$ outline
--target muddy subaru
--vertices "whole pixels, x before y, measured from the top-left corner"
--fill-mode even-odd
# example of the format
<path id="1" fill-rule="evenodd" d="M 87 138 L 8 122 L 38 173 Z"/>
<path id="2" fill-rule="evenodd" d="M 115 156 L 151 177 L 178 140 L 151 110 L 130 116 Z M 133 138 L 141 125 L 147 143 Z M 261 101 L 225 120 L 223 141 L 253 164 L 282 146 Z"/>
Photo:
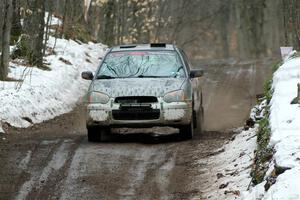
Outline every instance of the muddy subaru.
<path id="1" fill-rule="evenodd" d="M 101 141 L 104 134 L 109 134 L 112 127 L 129 127 L 138 128 L 164 126 L 179 128 L 179 136 L 183 139 L 190 139 L 193 137 L 194 129 L 201 131 L 203 117 L 202 98 L 201 88 L 199 79 L 203 74 L 202 69 L 191 69 L 185 53 L 174 45 L 166 44 L 143 44 L 139 45 L 124 45 L 111 48 L 105 56 L 95 74 L 91 72 L 82 72 L 82 78 L 92 81 L 87 94 L 87 119 L 88 141 Z"/>

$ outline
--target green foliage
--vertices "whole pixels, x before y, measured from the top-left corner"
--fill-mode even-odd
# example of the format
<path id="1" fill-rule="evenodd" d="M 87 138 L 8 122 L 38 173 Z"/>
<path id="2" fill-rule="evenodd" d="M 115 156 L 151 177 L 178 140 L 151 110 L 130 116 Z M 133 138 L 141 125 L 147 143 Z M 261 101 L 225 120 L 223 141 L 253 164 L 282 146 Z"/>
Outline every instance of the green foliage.
<path id="1" fill-rule="evenodd" d="M 266 97 L 268 105 L 270 103 L 272 96 L 273 92 L 272 85 L 272 80 L 269 80 L 265 81 L 263 88 L 264 86 L 264 96 Z"/>
<path id="2" fill-rule="evenodd" d="M 270 136 L 271 133 L 269 121 L 270 110 L 270 106 L 265 107 L 266 111 L 264 118 L 259 121 L 259 129 L 257 133 L 257 149 L 255 153 L 255 157 L 254 162 L 251 173 L 252 179 L 252 181 L 255 185 L 261 183 L 264 179 L 266 173 L 268 169 L 268 165 L 270 160 L 272 159 L 274 151 L 273 148 L 269 146 Z M 270 102 L 273 94 L 272 82 L 272 79 L 268 80 L 264 83 L 264 95 L 266 98 L 268 104 L 268 106 Z M 273 65 L 273 72 L 275 72 L 282 64 L 283 63 L 279 62 Z"/>
<path id="3" fill-rule="evenodd" d="M 271 132 L 269 124 L 269 107 L 267 107 L 267 112 L 264 118 L 260 120 L 259 125 L 259 129 L 257 135 L 257 149 L 255 153 L 255 159 L 251 174 L 252 178 L 252 182 L 255 184 L 258 184 L 262 182 L 266 172 L 268 169 L 268 163 L 272 157 L 273 155 L 273 150 L 272 148 L 268 146 L 270 138 L 270 134 Z"/>

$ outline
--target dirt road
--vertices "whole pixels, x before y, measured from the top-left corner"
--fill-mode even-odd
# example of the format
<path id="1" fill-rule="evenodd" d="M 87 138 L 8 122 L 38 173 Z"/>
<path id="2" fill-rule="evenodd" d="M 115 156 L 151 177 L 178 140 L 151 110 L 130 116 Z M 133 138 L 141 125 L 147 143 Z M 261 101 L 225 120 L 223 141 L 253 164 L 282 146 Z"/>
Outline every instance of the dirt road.
<path id="1" fill-rule="evenodd" d="M 207 160 L 210 156 L 218 153 L 226 140 L 231 137 L 231 132 L 224 129 L 241 126 L 248 115 L 249 108 L 255 103 L 255 94 L 261 92 L 262 81 L 270 71 L 265 63 L 258 62 L 244 63 L 201 63 L 207 71 L 204 81 L 204 95 L 206 115 L 206 131 L 201 135 L 196 135 L 194 140 L 182 142 L 176 141 L 175 135 L 156 139 L 144 135 L 124 136 L 113 136 L 103 143 L 91 143 L 87 141 L 82 107 L 78 106 L 73 112 L 66 114 L 48 122 L 34 126 L 26 130 L 10 128 L 7 134 L 1 135 L 0 148 L 0 199 L 201 199 L 201 188 L 207 181 L 204 177 L 209 177 L 209 165 Z"/>
<path id="2" fill-rule="evenodd" d="M 263 94 L 263 85 L 265 81 L 271 77 L 272 67 L 274 60 L 270 59 L 263 59 L 265 60 L 249 61 L 244 61 L 228 60 L 224 61 L 220 60 L 219 61 L 195 62 L 194 66 L 200 66 L 205 69 L 205 76 L 203 89 L 206 130 L 210 130 L 217 131 L 229 129 L 241 126 L 249 116 L 249 112 L 251 108 L 256 102 L 256 94 Z"/>

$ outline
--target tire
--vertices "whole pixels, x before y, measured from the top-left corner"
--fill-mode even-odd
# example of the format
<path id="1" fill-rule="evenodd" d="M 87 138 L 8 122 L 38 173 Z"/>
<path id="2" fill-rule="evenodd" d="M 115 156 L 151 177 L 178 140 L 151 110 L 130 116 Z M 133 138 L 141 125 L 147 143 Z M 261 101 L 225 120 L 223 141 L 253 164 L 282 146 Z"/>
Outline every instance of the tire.
<path id="1" fill-rule="evenodd" d="M 103 139 L 104 135 L 108 134 L 109 130 L 109 127 L 88 127 L 87 130 L 88 141 L 93 142 L 99 142 L 103 141 Z"/>
<path id="2" fill-rule="evenodd" d="M 92 127 L 88 127 L 87 130 L 88 141 L 93 142 L 100 142 L 101 140 L 101 133 L 96 129 L 98 128 Z"/>
<path id="3" fill-rule="evenodd" d="M 187 125 L 181 126 L 179 129 L 179 135 L 181 140 L 189 140 L 193 138 L 194 130 L 194 124 L 192 119 L 191 122 L 191 123 Z"/>

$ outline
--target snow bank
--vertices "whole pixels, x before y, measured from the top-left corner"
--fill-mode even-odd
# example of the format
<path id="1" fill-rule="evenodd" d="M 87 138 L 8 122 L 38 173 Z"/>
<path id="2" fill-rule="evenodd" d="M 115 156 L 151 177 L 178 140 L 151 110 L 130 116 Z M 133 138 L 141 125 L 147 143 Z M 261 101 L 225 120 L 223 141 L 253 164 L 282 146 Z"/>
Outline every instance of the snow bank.
<path id="1" fill-rule="evenodd" d="M 291 155 L 285 159 L 288 162 L 297 160 L 299 161 L 293 164 L 300 167 L 300 158 L 299 154 L 300 146 L 299 139 L 300 141 L 300 108 L 299 104 L 290 104 L 293 99 L 297 96 L 297 83 L 300 83 L 300 58 L 295 58 L 285 62 L 275 73 L 273 79 L 273 84 L 274 92 L 273 97 L 271 103 L 271 113 L 270 120 L 272 132 L 271 140 L 271 144 L 275 146 L 276 152 L 275 156 L 279 159 L 288 155 Z M 280 162 L 280 166 L 285 167 L 294 167 L 284 162 Z"/>
<path id="2" fill-rule="evenodd" d="M 299 176 L 300 178 L 300 168 L 297 167 L 290 170 L 285 171 L 284 173 L 278 176 L 275 184 L 266 192 L 265 191 L 264 186 L 266 183 L 266 181 L 263 182 L 254 187 L 243 199 L 246 200 L 299 200 L 300 198 L 299 190 L 300 188 L 300 182 L 298 178 Z"/>
<path id="3" fill-rule="evenodd" d="M 246 191 L 251 181 L 250 171 L 251 173 L 251 167 L 254 157 L 254 151 L 256 148 L 256 133 L 259 125 L 255 125 L 255 127 L 250 129 L 246 131 L 237 130 L 238 134 L 235 136 L 234 140 L 225 145 L 224 152 L 210 158 L 208 162 L 209 162 L 211 166 L 215 166 L 210 170 L 210 176 L 208 186 L 207 188 L 201 188 L 201 190 L 205 199 L 216 200 L 222 199 L 223 200 L 232 200 L 237 198 L 241 195 L 242 191 Z"/>
<path id="4" fill-rule="evenodd" d="M 76 104 L 85 93 L 90 82 L 81 79 L 81 72 L 86 70 L 95 71 L 106 48 L 104 45 L 91 43 L 87 44 L 79 44 L 71 40 L 57 39 L 54 55 L 50 55 L 45 58 L 45 62 L 49 63 L 50 71 L 46 71 L 31 67 L 27 67 L 12 63 L 10 63 L 10 70 L 9 77 L 23 80 L 23 82 L 0 82 L 0 126 L 2 121 L 16 127 L 27 127 L 35 123 L 39 123 L 70 111 L 76 106 Z M 48 47 L 53 47 L 56 39 L 51 36 L 48 43 Z"/>
<path id="5" fill-rule="evenodd" d="M 261 187 L 264 183 L 257 185 L 243 198 L 248 200 L 259 199 L 270 200 L 276 199 L 280 200 L 289 199 L 300 199 L 300 104 L 291 104 L 292 100 L 297 96 L 297 83 L 300 83 L 300 57 L 296 58 L 289 58 L 285 59 L 284 64 L 280 66 L 273 76 L 273 87 L 274 91 L 271 103 L 270 120 L 271 132 L 270 145 L 274 147 L 275 151 L 274 158 L 274 164 L 279 167 L 291 169 L 286 171 L 278 176 L 275 184 L 266 192 L 265 191 L 261 192 Z"/>

